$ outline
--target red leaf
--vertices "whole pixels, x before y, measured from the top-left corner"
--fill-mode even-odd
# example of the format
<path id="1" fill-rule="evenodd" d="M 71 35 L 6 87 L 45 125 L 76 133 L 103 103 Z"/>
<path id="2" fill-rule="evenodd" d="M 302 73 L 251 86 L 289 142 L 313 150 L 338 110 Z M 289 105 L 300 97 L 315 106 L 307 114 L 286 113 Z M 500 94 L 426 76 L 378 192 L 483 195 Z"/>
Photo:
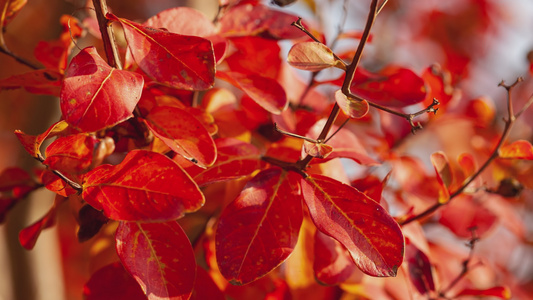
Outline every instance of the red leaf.
<path id="1" fill-rule="evenodd" d="M 201 267 L 197 266 L 196 279 L 194 285 L 194 289 L 192 295 L 190 299 L 193 300 L 204 300 L 208 299 L 211 300 L 224 300 L 226 299 L 224 295 L 220 290 L 206 270 Z"/>
<path id="2" fill-rule="evenodd" d="M 489 297 L 497 297 L 503 299 L 511 299 L 511 292 L 509 288 L 504 286 L 498 286 L 500 287 L 495 287 L 487 289 L 464 289 L 456 295 L 456 297 L 465 296 Z"/>
<path id="3" fill-rule="evenodd" d="M 122 162 L 117 166 L 102 165 L 87 173 L 84 179 L 82 198 L 98 210 L 103 209 L 106 216 L 111 219 L 133 221 L 167 221 L 182 217 L 185 213 L 195 211 L 201 207 L 205 200 L 203 195 L 197 186 L 178 164 L 161 154 L 144 150 L 134 150 L 129 152 Z"/>
<path id="4" fill-rule="evenodd" d="M 214 83 L 215 67 L 215 61 L 212 43 L 207 39 L 195 36 L 190 36 L 177 34 L 144 26 L 134 22 L 108 14 L 108 19 L 120 22 L 123 27 L 129 49 L 135 61 L 143 71 L 151 78 L 163 84 L 176 88 L 190 90 L 204 90 L 212 87 Z"/>
<path id="5" fill-rule="evenodd" d="M 153 133 L 175 152 L 196 163 L 201 167 L 205 168 L 211 165 L 215 162 L 217 154 L 215 144 L 206 128 L 192 115 L 186 111 L 176 107 L 164 106 L 160 106 L 151 110 L 149 114 L 146 116 L 147 124 Z"/>
<path id="6" fill-rule="evenodd" d="M 500 148 L 499 155 L 502 158 L 518 159 L 533 160 L 533 147 L 529 141 L 523 140 L 519 140 L 507 145 Z"/>
<path id="7" fill-rule="evenodd" d="M 43 163 L 48 166 L 53 170 L 57 170 L 71 175 L 75 175 L 85 173 L 92 164 L 93 153 L 98 141 L 95 137 L 85 134 L 78 134 L 59 138 L 47 147 L 45 152 L 46 158 Z"/>
<path id="8" fill-rule="evenodd" d="M 83 300 L 147 300 L 146 296 L 140 286 L 135 280 L 124 268 L 120 263 L 116 262 L 103 267 L 95 272 L 84 286 L 83 289 Z"/>
<path id="9" fill-rule="evenodd" d="M 478 203 L 472 196 L 466 195 L 460 195 L 458 198 L 450 202 L 445 206 L 441 208 L 440 213 L 439 223 L 445 226 L 458 236 L 464 238 L 471 238 L 472 234 L 471 229 L 475 227 L 477 236 L 482 236 L 489 230 L 490 230 L 498 219 L 498 217 L 488 209 Z"/>
<path id="10" fill-rule="evenodd" d="M 25 170 L 15 167 L 3 169 L 0 173 L 0 224 L 4 221 L 7 213 L 16 203 L 19 200 L 38 187 L 37 185 L 31 177 Z"/>
<path id="11" fill-rule="evenodd" d="M 474 157 L 470 154 L 466 153 L 462 153 L 457 159 L 459 166 L 460 166 L 465 180 L 471 176 L 476 172 L 476 163 Z"/>
<path id="12" fill-rule="evenodd" d="M 431 264 L 426 254 L 420 250 L 412 243 L 411 244 L 407 238 L 406 240 L 406 248 L 405 259 L 408 265 L 409 274 L 409 278 L 420 294 L 427 295 L 431 291 L 435 291 L 435 287 L 432 274 Z"/>
<path id="13" fill-rule="evenodd" d="M 304 37 L 306 34 L 290 24 L 298 19 L 297 17 L 280 11 L 271 9 L 264 5 L 248 3 L 236 6 L 229 10 L 220 20 L 220 32 L 226 36 L 248 36 L 257 35 L 277 39 L 294 39 Z"/>
<path id="14" fill-rule="evenodd" d="M 258 74 L 262 76 L 274 79 L 278 79 L 282 63 L 280 55 L 281 49 L 277 41 L 254 36 L 244 36 L 242 37 L 235 37 L 231 38 L 231 45 L 236 49 L 224 59 L 224 61 L 232 72 L 247 74 L 251 73 Z"/>
<path id="15" fill-rule="evenodd" d="M 29 250 L 33 249 L 38 238 L 43 229 L 49 228 L 55 224 L 56 209 L 57 207 L 63 199 L 62 197 L 59 201 L 57 197 L 53 205 L 47 213 L 40 219 L 31 225 L 26 227 L 19 232 L 19 240 L 21 244 L 25 249 Z"/>
<path id="16" fill-rule="evenodd" d="M 288 54 L 287 60 L 290 65 L 301 70 L 306 70 L 314 72 L 335 66 L 342 68 L 342 64 L 335 57 L 331 49 L 330 49 L 324 44 L 316 42 L 302 42 L 294 45 L 290 50 Z"/>
<path id="17" fill-rule="evenodd" d="M 245 187 L 239 196 L 222 213 L 216 234 L 216 257 L 219 268 L 224 277 L 233 284 L 240 285 L 249 283 L 265 275 L 284 261 L 292 252 L 297 241 L 300 227 L 303 219 L 300 192 L 297 175 L 277 168 L 272 168 L 263 171 L 256 175 Z"/>
<path id="18" fill-rule="evenodd" d="M 11 76 L 7 78 L 0 80 L 0 90 L 9 89 L 14 89 L 23 88 L 31 93 L 58 96 L 60 91 L 63 75 L 57 71 L 48 69 L 41 69 Z"/>
<path id="19" fill-rule="evenodd" d="M 261 153 L 256 147 L 251 144 L 243 142 L 239 140 L 231 138 L 220 138 L 215 141 L 217 149 L 217 159 L 214 165 L 207 169 L 191 168 L 187 168 L 186 170 L 199 186 L 205 185 L 214 182 L 233 179 L 252 174 L 255 170 L 259 169 L 263 164 L 261 160 Z"/>
<path id="20" fill-rule="evenodd" d="M 40 148 L 44 140 L 61 132 L 68 128 L 68 124 L 64 121 L 60 121 L 55 123 L 48 128 L 45 132 L 37 136 L 28 135 L 19 130 L 15 130 L 15 134 L 25 149 L 31 156 L 35 158 L 42 157 L 40 150 Z"/>
<path id="21" fill-rule="evenodd" d="M 304 140 L 304 144 L 303 145 L 305 153 L 313 157 L 320 158 L 325 158 L 329 156 L 333 150 L 333 148 L 329 145 L 322 143 L 312 143 L 306 140 Z"/>
<path id="22" fill-rule="evenodd" d="M 128 71 L 111 68 L 98 54 L 94 47 L 89 47 L 84 49 L 73 58 L 67 70 L 60 98 L 61 109 L 64 119 L 70 124 L 83 131 L 90 132 L 97 131 L 117 124 L 131 117 L 134 109 L 140 98 L 143 86 L 143 79 L 141 75 Z"/>
<path id="23" fill-rule="evenodd" d="M 217 73 L 217 77 L 229 82 L 242 90 L 259 105 L 272 114 L 280 114 L 287 107 L 288 103 L 285 91 L 281 85 L 276 80 L 253 73 L 245 74 L 233 72 L 225 72 L 219 71 Z"/>
<path id="24" fill-rule="evenodd" d="M 349 251 L 356 265 L 365 273 L 372 276 L 395 276 L 398 269 L 402 262 L 404 247 L 403 237 L 400 227 L 392 217 L 376 202 L 354 188 L 322 175 L 313 175 L 301 180 L 303 195 L 311 216 L 315 224 L 320 231 L 336 239 Z"/>
<path id="25" fill-rule="evenodd" d="M 349 116 L 351 118 L 361 118 L 367 115 L 369 109 L 369 105 L 366 100 L 358 101 L 360 100 L 350 99 L 339 89 L 335 94 L 335 98 L 336 102 L 339 106 L 345 115 Z"/>
<path id="26" fill-rule="evenodd" d="M 338 242 L 334 239 L 318 231 L 317 230 L 315 237 L 314 253 L 315 257 L 313 268 L 314 269 L 316 278 L 321 282 L 328 285 L 335 285 L 343 282 L 350 277 L 357 268 L 347 250 Z"/>
<path id="27" fill-rule="evenodd" d="M 176 221 L 162 223 L 150 223 L 120 222 L 116 232 L 116 247 L 117 253 L 123 265 L 139 284 L 149 300 L 161 299 L 184 300 L 190 298 L 193 288 L 196 275 L 196 264 L 193 250 L 186 234 Z"/>
<path id="28" fill-rule="evenodd" d="M 443 152 L 439 151 L 432 154 L 431 157 L 431 161 L 435 169 L 436 173 L 437 180 L 440 185 L 439 193 L 439 197 L 438 201 L 441 203 L 446 203 L 449 199 L 449 188 L 451 185 L 453 180 L 453 176 L 448 160 L 446 156 Z"/>
<path id="29" fill-rule="evenodd" d="M 388 173 L 383 180 L 378 180 L 380 179 L 376 177 L 371 175 L 364 176 L 363 178 L 352 181 L 351 184 L 354 187 L 365 194 L 378 203 L 382 202 L 381 201 L 382 195 L 383 190 L 386 185 L 391 173 Z"/>

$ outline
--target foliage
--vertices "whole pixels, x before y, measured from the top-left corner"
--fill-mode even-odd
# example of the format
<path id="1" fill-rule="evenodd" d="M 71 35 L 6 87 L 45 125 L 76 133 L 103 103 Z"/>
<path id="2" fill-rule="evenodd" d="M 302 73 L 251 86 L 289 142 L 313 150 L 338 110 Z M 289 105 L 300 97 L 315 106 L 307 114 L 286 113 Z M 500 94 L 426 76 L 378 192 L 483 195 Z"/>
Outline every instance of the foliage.
<path id="1" fill-rule="evenodd" d="M 72 43 L 86 34 L 88 19 L 61 18 L 65 30 L 57 41 L 40 43 L 34 53 L 45 68 L 33 66 L 10 52 L 2 38 L 2 51 L 35 69 L 0 80 L 0 89 L 25 88 L 28 92 L 59 96 L 62 118 L 38 136 L 14 132 L 27 152 L 42 165 L 32 173 L 13 166 L 0 173 L 0 217 L 9 219 L 9 210 L 34 190 L 45 188 L 57 194 L 52 208 L 20 233 L 20 244 L 32 250 L 42 230 L 54 226 L 60 207 L 69 204 L 74 207 L 78 242 L 110 241 L 116 250 L 108 253 L 112 261 L 94 273 L 83 288 L 84 299 L 328 299 L 446 299 L 472 296 L 504 298 L 527 293 L 505 265 L 485 261 L 474 250 L 499 227 L 515 234 L 520 243 L 527 243 L 526 227 L 518 217 L 521 207 L 528 205 L 522 192 L 531 188 L 533 145 L 525 139 L 510 138 L 511 128 L 526 112 L 533 99 L 522 93 L 517 105 L 513 93 L 521 79 L 510 85 L 499 83 L 507 92 L 504 122 L 493 121 L 496 112 L 483 99 L 473 99 L 465 107 L 457 106 L 464 67 L 474 54 L 436 30 L 425 29 L 425 35 L 440 42 L 446 59 L 420 72 L 392 62 L 377 70 L 359 66 L 366 44 L 378 38 L 370 34 L 374 24 L 391 15 L 386 1 L 371 0 L 365 27 L 360 32 L 340 31 L 330 44 L 318 28 L 311 27 L 295 15 L 257 0 L 222 1 L 214 22 L 192 8 L 180 7 L 165 10 L 141 24 L 107 12 L 106 1 L 94 0 L 102 43 L 79 50 Z M 444 140 L 442 150 L 427 156 L 431 171 L 416 156 L 404 151 L 408 141 L 417 141 L 418 136 L 438 135 L 447 119 L 465 123 L 478 140 L 470 152 L 458 153 L 449 145 L 459 141 Z M 3 11 L 1 23 L 4 29 L 24 5 L 25 1 L 0 1 Z M 488 1 L 467 1 L 468 9 L 481 9 L 477 21 L 488 22 Z M 336 42 L 358 40 L 356 49 L 334 51 Z M 437 238 L 441 232 L 447 232 L 452 240 L 467 242 L 468 249 Z M 121 28 L 125 44 L 116 44 L 111 24 Z M 493 277 L 484 280 L 470 274 L 481 267 Z M 307 71 L 311 79 L 305 84 L 294 68 Z M 341 69 L 340 74 L 323 77 L 324 69 Z M 346 170 L 355 163 L 361 174 L 349 175 Z M 436 21 L 452 26 L 447 16 L 437 15 Z M 292 44 L 284 63 L 282 45 Z M 281 7 L 295 1 L 275 1 Z"/>

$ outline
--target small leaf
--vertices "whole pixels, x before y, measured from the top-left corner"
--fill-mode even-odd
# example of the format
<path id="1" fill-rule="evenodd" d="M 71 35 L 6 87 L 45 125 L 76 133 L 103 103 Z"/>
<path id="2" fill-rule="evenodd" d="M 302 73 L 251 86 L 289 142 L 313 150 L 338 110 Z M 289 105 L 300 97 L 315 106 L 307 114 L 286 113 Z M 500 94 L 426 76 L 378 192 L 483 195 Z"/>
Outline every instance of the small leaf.
<path id="1" fill-rule="evenodd" d="M 17 167 L 3 169 L 0 173 L 0 224 L 4 221 L 8 211 L 13 208 L 15 204 L 29 193 L 38 187 L 38 185 L 25 170 Z"/>
<path id="2" fill-rule="evenodd" d="M 52 169 L 72 175 L 77 175 L 87 172 L 92 163 L 93 153 L 98 141 L 95 137 L 85 134 L 77 134 L 58 138 L 47 147 L 45 152 L 46 158 L 43 163 Z"/>
<path id="3" fill-rule="evenodd" d="M 88 203 L 98 210 L 102 209 L 107 217 L 114 220 L 139 221 L 165 221 L 172 220 L 182 217 L 185 213 L 195 211 L 203 205 L 205 199 L 198 187 L 179 165 L 162 154 L 144 150 L 134 150 L 129 152 L 122 162 L 117 166 L 102 165 L 89 172 L 84 178 L 82 198 Z"/>
<path id="4" fill-rule="evenodd" d="M 232 284 L 241 285 L 251 282 L 265 275 L 284 261 L 292 252 L 298 239 L 299 230 L 303 219 L 300 190 L 298 183 L 298 175 L 274 168 L 261 171 L 249 182 L 238 197 L 223 210 L 216 234 L 216 253 L 217 263 L 221 272 Z"/>
<path id="5" fill-rule="evenodd" d="M 435 169 L 438 181 L 441 186 L 439 190 L 439 203 L 446 203 L 449 199 L 449 188 L 452 184 L 453 178 L 452 172 L 447 158 L 443 152 L 439 151 L 432 154 L 431 157 L 431 161 Z"/>
<path id="6" fill-rule="evenodd" d="M 151 110 L 149 114 L 146 116 L 147 124 L 153 133 L 175 152 L 190 160 L 195 160 L 199 166 L 204 168 L 210 166 L 215 162 L 217 154 L 214 142 L 206 128 L 192 115 L 186 111 L 176 107 L 166 106 L 160 106 Z"/>
<path id="7" fill-rule="evenodd" d="M 135 280 L 124 268 L 119 262 L 116 262 L 105 266 L 93 273 L 90 279 L 83 287 L 83 300 L 146 300 L 146 297 L 143 291 L 139 285 Z"/>
<path id="8" fill-rule="evenodd" d="M 55 198 L 53 205 L 45 215 L 40 219 L 34 223 L 22 229 L 19 233 L 19 240 L 21 244 L 25 249 L 30 250 L 34 247 L 39 236 L 43 229 L 49 228 L 55 224 L 55 219 L 57 206 L 63 201 L 63 198 Z"/>
<path id="9" fill-rule="evenodd" d="M 152 28 L 141 25 L 123 18 L 119 18 L 112 14 L 108 14 L 107 19 L 120 22 L 123 27 L 129 49 L 135 61 L 143 72 L 156 81 L 174 88 L 190 90 L 206 90 L 214 85 L 215 71 L 215 60 L 212 43 L 207 39 L 195 36 L 182 35 Z"/>
<path id="10" fill-rule="evenodd" d="M 518 140 L 508 145 L 501 147 L 499 153 L 499 157 L 504 158 L 514 159 L 518 159 L 533 160 L 533 147 L 529 141 L 523 140 Z"/>
<path id="11" fill-rule="evenodd" d="M 186 300 L 191 297 L 196 275 L 196 265 L 194 253 L 188 237 L 176 221 L 162 223 L 150 223 L 120 222 L 116 232 L 116 247 L 117 253 L 123 265 L 139 284 L 149 300 L 164 299 Z"/>
<path id="12" fill-rule="evenodd" d="M 495 287 L 487 289 L 464 289 L 458 293 L 455 297 L 465 296 L 488 297 L 496 297 L 502 299 L 511 299 L 511 292 L 509 288 L 505 286 L 498 286 L 500 287 Z"/>
<path id="13" fill-rule="evenodd" d="M 133 111 L 140 98 L 143 86 L 143 77 L 133 72 L 111 68 L 98 54 L 94 47 L 89 47 L 84 49 L 72 59 L 67 70 L 60 97 L 61 110 L 64 118 L 71 126 L 86 132 L 94 132 L 115 125 L 133 116 Z"/>
<path id="14" fill-rule="evenodd" d="M 403 236 L 400 227 L 392 217 L 376 202 L 354 188 L 323 175 L 312 175 L 301 180 L 303 195 L 313 221 L 319 230 L 340 242 L 350 253 L 355 263 L 365 274 L 382 277 L 389 276 L 395 276 L 403 258 L 404 246 Z"/>
<path id="15" fill-rule="evenodd" d="M 430 261 L 426 254 L 420 250 L 412 243 L 411 244 L 407 238 L 406 240 L 406 248 L 405 259 L 408 265 L 409 277 L 411 281 L 421 295 L 428 295 L 430 292 L 435 291 L 435 287 L 432 274 Z"/>
<path id="16" fill-rule="evenodd" d="M 330 67 L 337 66 L 341 67 L 342 65 L 335 57 L 332 51 L 324 44 L 316 42 L 302 42 L 294 45 L 289 51 L 287 60 L 290 65 L 298 69 L 316 72 Z"/>
<path id="17" fill-rule="evenodd" d="M 37 158 L 42 157 L 40 150 L 40 148 L 44 140 L 66 130 L 69 124 L 64 121 L 59 121 L 50 126 L 45 132 L 37 136 L 28 135 L 19 130 L 15 130 L 15 134 L 25 149 L 32 157 Z"/>
<path id="18" fill-rule="evenodd" d="M 288 102 L 285 91 L 281 85 L 276 80 L 253 73 L 247 74 L 232 72 L 225 72 L 219 71 L 217 73 L 217 77 L 227 81 L 241 89 L 258 104 L 270 113 L 278 115 L 288 106 Z"/>
<path id="19" fill-rule="evenodd" d="M 313 157 L 320 158 L 324 158 L 328 157 L 331 152 L 333 151 L 333 147 L 329 145 L 322 143 L 312 143 L 306 140 L 305 139 L 303 145 L 305 153 Z"/>
<path id="20" fill-rule="evenodd" d="M 474 158 L 471 154 L 467 153 L 463 153 L 457 159 L 458 163 L 462 170 L 464 179 L 466 179 L 473 175 L 476 171 L 476 163 Z"/>
<path id="21" fill-rule="evenodd" d="M 345 115 L 346 115 L 352 118 L 362 118 L 368 113 L 369 109 L 369 103 L 365 100 L 360 101 L 353 99 L 348 99 L 344 93 L 339 89 L 335 94 L 335 98 L 337 103 Z"/>

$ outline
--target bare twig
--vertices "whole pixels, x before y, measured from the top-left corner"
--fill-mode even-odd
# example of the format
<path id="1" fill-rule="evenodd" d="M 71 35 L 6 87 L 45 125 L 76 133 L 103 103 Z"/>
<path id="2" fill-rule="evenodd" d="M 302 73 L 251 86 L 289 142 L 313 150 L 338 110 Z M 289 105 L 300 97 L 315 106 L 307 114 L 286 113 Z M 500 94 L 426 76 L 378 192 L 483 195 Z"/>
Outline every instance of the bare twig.
<path id="1" fill-rule="evenodd" d="M 93 0 L 93 6 L 94 6 L 104 46 L 104 50 L 107 58 L 108 64 L 113 67 L 118 69 L 122 69 L 122 64 L 119 57 L 117 47 L 115 40 L 111 22 L 105 18 L 108 12 L 107 7 L 106 0 Z"/>

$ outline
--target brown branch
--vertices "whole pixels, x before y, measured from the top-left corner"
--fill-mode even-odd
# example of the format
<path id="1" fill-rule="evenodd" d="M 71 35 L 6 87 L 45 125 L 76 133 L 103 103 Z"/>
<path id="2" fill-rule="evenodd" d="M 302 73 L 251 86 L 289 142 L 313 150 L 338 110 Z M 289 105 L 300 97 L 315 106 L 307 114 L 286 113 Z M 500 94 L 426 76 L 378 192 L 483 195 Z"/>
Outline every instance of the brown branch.
<path id="1" fill-rule="evenodd" d="M 398 223 L 402 226 L 426 217 L 438 210 L 441 206 L 445 205 L 461 194 L 476 178 L 480 176 L 483 172 L 499 155 L 499 151 L 501 147 L 507 139 L 510 133 L 512 127 L 519 115 L 514 115 L 512 108 L 512 91 L 515 86 L 523 80 L 520 76 L 512 85 L 506 85 L 503 81 L 498 85 L 504 87 L 507 91 L 507 98 L 508 116 L 506 120 L 504 118 L 505 126 L 501 136 L 497 144 L 489 157 L 477 171 L 467 179 L 463 183 L 457 190 L 450 194 L 447 202 L 438 202 L 428 208 L 419 214 Z M 520 112 L 520 114 L 533 102 L 532 97 Z"/>
<path id="2" fill-rule="evenodd" d="M 95 8 L 96 16 L 98 21 L 99 27 L 102 37 L 105 52 L 108 63 L 111 66 L 118 69 L 122 69 L 122 64 L 120 60 L 112 26 L 112 23 L 105 17 L 108 12 L 107 7 L 106 0 L 93 0 L 93 5 Z"/>

